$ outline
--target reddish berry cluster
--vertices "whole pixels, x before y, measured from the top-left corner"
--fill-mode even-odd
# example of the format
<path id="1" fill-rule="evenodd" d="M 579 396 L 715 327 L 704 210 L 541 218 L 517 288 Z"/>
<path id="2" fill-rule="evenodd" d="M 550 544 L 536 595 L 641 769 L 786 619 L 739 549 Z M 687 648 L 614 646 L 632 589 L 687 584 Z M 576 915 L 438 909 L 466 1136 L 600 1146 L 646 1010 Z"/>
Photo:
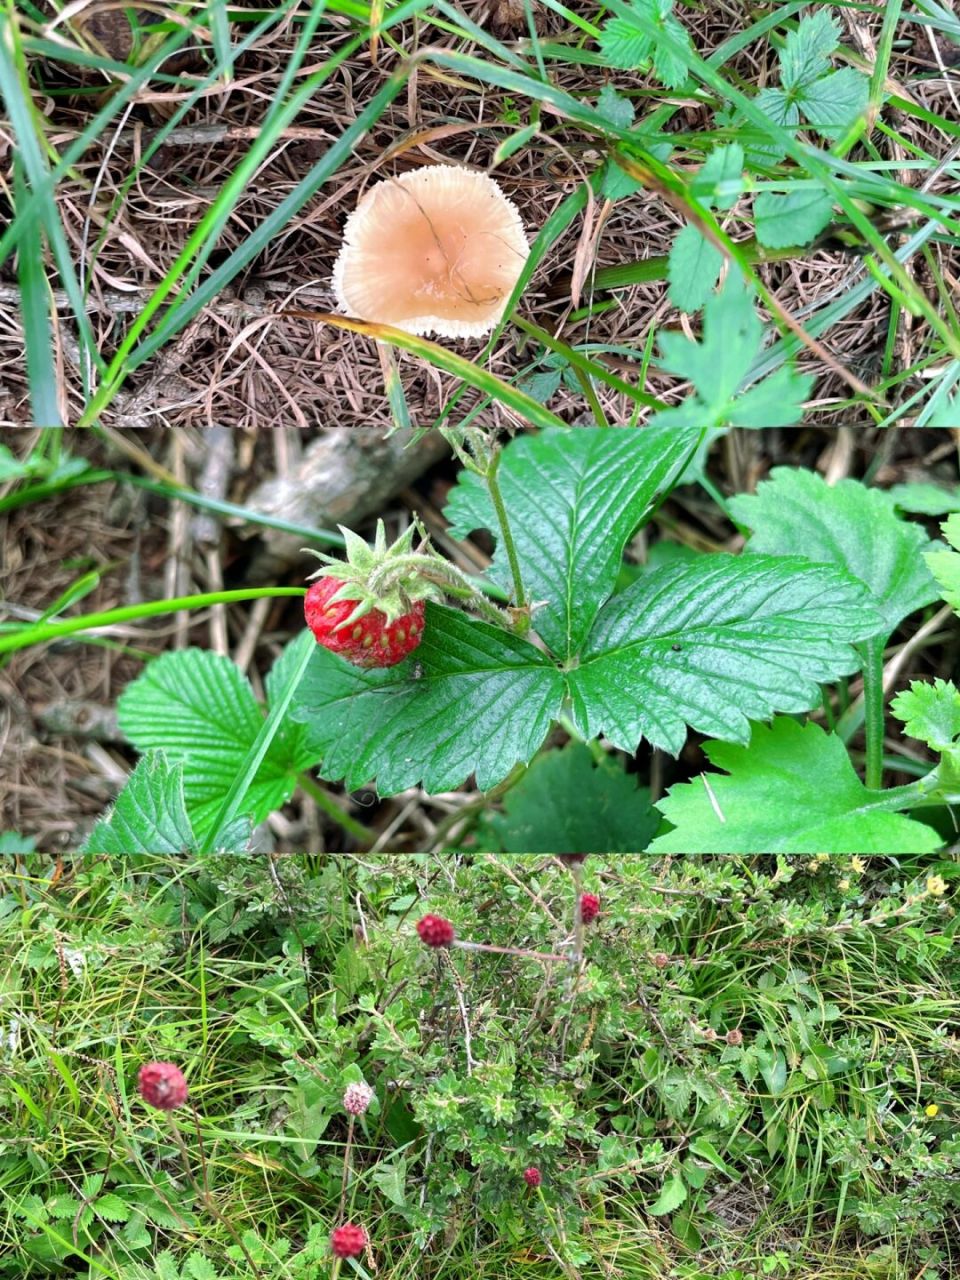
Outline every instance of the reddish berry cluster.
<path id="1" fill-rule="evenodd" d="M 362 1227 L 351 1224 L 345 1224 L 333 1230 L 330 1239 L 331 1249 L 334 1255 L 339 1258 L 349 1258 L 359 1256 L 363 1251 L 367 1243 L 366 1231 Z"/>
<path id="2" fill-rule="evenodd" d="M 138 1091 L 143 1100 L 152 1106 L 162 1110 L 171 1111 L 181 1106 L 186 1101 L 188 1094 L 187 1082 L 181 1070 L 173 1063 L 157 1061 L 146 1063 L 141 1067 L 138 1076 Z"/>
<path id="3" fill-rule="evenodd" d="M 416 928 L 419 936 L 426 945 L 437 948 L 450 946 L 454 940 L 455 932 L 452 923 L 442 917 L 432 914 L 427 914 L 418 921 Z"/>
<path id="4" fill-rule="evenodd" d="M 331 597 L 344 586 L 343 581 L 333 577 L 324 577 L 310 586 L 305 599 L 305 616 L 307 624 L 317 640 L 323 647 L 361 668 L 387 668 L 398 664 L 420 645 L 424 628 L 425 606 L 423 600 L 415 602 L 409 611 L 391 623 L 379 609 L 372 609 L 341 629 L 357 608 L 356 599 L 342 599 L 331 603 Z"/>
<path id="5" fill-rule="evenodd" d="M 529 1167 L 524 1170 L 523 1176 L 524 1180 L 529 1187 L 534 1188 L 540 1186 L 542 1179 L 541 1171 L 536 1167 Z"/>
<path id="6" fill-rule="evenodd" d="M 586 925 L 590 923 L 600 914 L 600 898 L 592 893 L 586 892 L 581 895 L 580 902 L 580 906 L 581 918 Z"/>

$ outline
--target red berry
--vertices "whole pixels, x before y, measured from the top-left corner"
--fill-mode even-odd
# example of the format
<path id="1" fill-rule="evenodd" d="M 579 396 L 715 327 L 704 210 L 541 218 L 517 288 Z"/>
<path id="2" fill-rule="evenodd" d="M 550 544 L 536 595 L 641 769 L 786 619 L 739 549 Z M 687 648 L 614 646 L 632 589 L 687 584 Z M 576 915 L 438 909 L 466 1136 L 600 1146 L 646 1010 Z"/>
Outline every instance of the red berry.
<path id="1" fill-rule="evenodd" d="M 174 1110 L 186 1101 L 188 1093 L 187 1082 L 181 1070 L 174 1064 L 167 1062 L 151 1062 L 143 1065 L 140 1069 L 138 1077 L 138 1090 L 142 1098 L 149 1104 L 161 1110 Z"/>
<path id="2" fill-rule="evenodd" d="M 386 668 L 398 664 L 419 646 L 423 634 L 426 604 L 421 600 L 414 603 L 410 611 L 390 624 L 382 611 L 374 608 L 349 625 L 337 630 L 356 611 L 358 600 L 344 599 L 330 603 L 330 599 L 344 584 L 342 580 L 332 577 L 324 577 L 311 585 L 305 599 L 305 616 L 307 624 L 320 644 L 355 665 L 364 668 Z"/>
<path id="3" fill-rule="evenodd" d="M 451 945 L 455 937 L 455 933 L 452 923 L 445 919 L 433 914 L 427 914 L 416 924 L 417 931 L 422 941 L 430 947 L 446 947 Z"/>
<path id="4" fill-rule="evenodd" d="M 540 1170 L 536 1167 L 529 1167 L 524 1171 L 523 1176 L 524 1180 L 529 1187 L 534 1188 L 538 1187 L 541 1183 L 542 1177 Z"/>
<path id="5" fill-rule="evenodd" d="M 580 902 L 581 917 L 584 923 L 588 924 L 594 920 L 600 913 L 600 898 L 596 895 L 592 893 L 582 893 Z"/>
<path id="6" fill-rule="evenodd" d="M 367 1245 L 367 1236 L 364 1228 L 351 1224 L 346 1224 L 333 1230 L 330 1240 L 332 1252 L 336 1257 L 347 1258 L 359 1256 Z"/>

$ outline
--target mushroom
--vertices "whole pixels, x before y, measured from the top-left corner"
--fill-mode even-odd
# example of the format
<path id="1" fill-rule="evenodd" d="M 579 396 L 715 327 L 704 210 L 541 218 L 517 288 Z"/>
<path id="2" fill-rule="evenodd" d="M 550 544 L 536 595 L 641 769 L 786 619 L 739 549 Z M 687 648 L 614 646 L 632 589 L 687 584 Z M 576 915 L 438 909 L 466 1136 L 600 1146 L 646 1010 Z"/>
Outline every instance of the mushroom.
<path id="1" fill-rule="evenodd" d="M 342 247 L 334 267 L 333 282 L 339 308 L 359 318 L 394 326 L 414 334 L 461 338 L 480 337 L 491 331 L 500 318 L 530 250 L 517 209 L 489 175 L 460 166 L 428 166 L 376 184 L 365 193 L 346 223 Z"/>

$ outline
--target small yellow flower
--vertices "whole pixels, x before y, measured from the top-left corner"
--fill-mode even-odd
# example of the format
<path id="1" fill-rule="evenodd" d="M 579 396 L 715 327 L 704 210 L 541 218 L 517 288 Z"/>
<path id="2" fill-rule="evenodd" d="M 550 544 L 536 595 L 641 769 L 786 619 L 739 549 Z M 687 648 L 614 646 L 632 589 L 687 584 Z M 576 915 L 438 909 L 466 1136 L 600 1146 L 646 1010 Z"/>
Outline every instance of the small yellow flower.
<path id="1" fill-rule="evenodd" d="M 838 883 L 838 888 L 843 892 L 849 890 L 851 883 L 848 878 L 843 878 Z"/>
<path id="2" fill-rule="evenodd" d="M 945 894 L 947 887 L 946 882 L 942 876 L 935 875 L 927 878 L 926 885 L 926 891 L 931 896 L 939 897 Z"/>
<path id="3" fill-rule="evenodd" d="M 929 1118 L 934 1118 L 937 1116 L 939 1109 L 936 1104 L 929 1104 L 925 1109 L 925 1115 Z"/>
<path id="4" fill-rule="evenodd" d="M 855 856 L 851 858 L 850 864 L 851 870 L 858 874 L 862 874 L 865 869 L 865 864 L 859 856 Z"/>

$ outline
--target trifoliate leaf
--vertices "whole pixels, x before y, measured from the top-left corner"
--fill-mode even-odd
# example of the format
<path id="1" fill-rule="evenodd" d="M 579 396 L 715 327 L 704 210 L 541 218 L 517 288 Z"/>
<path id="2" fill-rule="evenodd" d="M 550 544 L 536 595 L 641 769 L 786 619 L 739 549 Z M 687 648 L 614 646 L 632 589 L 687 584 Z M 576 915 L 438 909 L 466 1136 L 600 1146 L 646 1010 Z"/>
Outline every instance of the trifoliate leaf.
<path id="1" fill-rule="evenodd" d="M 806 120 L 826 137 L 836 136 L 846 130 L 866 108 L 869 96 L 869 80 L 852 67 L 845 67 L 807 85 L 800 93 L 797 102 Z"/>
<path id="2" fill-rule="evenodd" d="M 692 48 L 689 36 L 685 28 L 672 14 L 673 0 L 630 0 L 630 17 L 617 15 L 605 23 L 597 40 L 606 64 L 614 68 L 639 69 L 651 63 L 658 79 L 669 88 L 681 88 L 685 83 L 688 75 L 687 66 L 656 39 L 657 30 L 667 31 L 673 39 L 682 43 L 686 49 Z M 639 19 L 653 25 L 648 30 Z"/>
<path id="3" fill-rule="evenodd" d="M 689 223 L 676 236 L 671 247 L 668 260 L 669 298 L 673 305 L 690 314 L 700 309 L 710 296 L 717 282 L 724 259 L 722 253 L 704 237 L 695 225 Z"/>
<path id="4" fill-rule="evenodd" d="M 817 191 L 801 190 L 781 195 L 771 192 L 762 192 L 757 196 L 754 207 L 756 236 L 759 242 L 768 247 L 779 248 L 810 243 L 828 224 L 832 216 L 832 201 L 829 196 Z"/>
<path id="5" fill-rule="evenodd" d="M 497 477 L 507 510 L 513 514 L 511 525 L 528 598 L 546 604 L 534 614 L 534 628 L 555 655 L 569 659 L 583 642 L 602 603 L 613 590 L 626 544 L 650 509 L 656 495 L 670 488 L 697 443 L 698 435 L 649 427 L 642 430 L 544 430 L 537 436 L 516 437 L 504 450 Z M 513 582 L 487 486 L 474 473 L 464 472 L 453 490 L 445 512 L 453 538 L 464 538 L 477 529 L 489 529 L 499 541 L 490 577 L 509 590 Z"/>
<path id="6" fill-rule="evenodd" d="M 883 853 L 890 854 L 930 852 L 942 847 L 942 839 L 931 827 L 889 810 L 885 793 L 867 791 L 856 774 L 842 741 L 811 722 L 803 726 L 786 717 L 776 719 L 771 726 L 754 724 L 749 747 L 711 742 L 704 748 L 713 765 L 726 773 L 707 773 L 688 783 L 676 784 L 657 806 L 675 829 L 653 840 L 650 853 Z"/>
<path id="7" fill-rule="evenodd" d="M 798 125 L 800 120 L 799 111 L 794 100 L 787 96 L 782 90 L 775 87 L 770 87 L 760 91 L 754 100 L 755 106 L 763 112 L 775 124 L 792 129 Z M 771 148 L 777 149 L 777 144 L 770 139 Z"/>
<path id="8" fill-rule="evenodd" d="M 830 56 L 838 46 L 840 38 L 839 22 L 827 9 L 821 9 L 813 16 L 802 20 L 795 31 L 789 32 L 780 55 L 781 79 L 785 88 L 790 90 L 807 85 L 830 71 Z"/>
<path id="9" fill-rule="evenodd" d="M 744 190 L 744 150 L 738 142 L 719 147 L 710 153 L 701 169 L 690 182 L 690 192 L 695 198 L 712 207 L 724 210 L 731 208 Z"/>
<path id="10" fill-rule="evenodd" d="M 924 560 L 940 589 L 939 594 L 955 611 L 960 612 L 960 555 L 956 554 L 960 546 L 960 514 L 952 514 L 941 526 L 942 531 L 953 550 L 929 550 L 924 556 Z"/>
<path id="11" fill-rule="evenodd" d="M 598 96 L 596 106 L 597 112 L 610 122 L 621 128 L 627 129 L 633 124 L 635 109 L 632 102 L 628 99 L 619 95 L 612 86 L 608 84 L 603 87 Z"/>
<path id="12" fill-rule="evenodd" d="M 816 472 L 776 467 L 753 495 L 738 495 L 731 500 L 730 509 L 737 522 L 753 530 L 748 550 L 783 556 L 801 550 L 809 560 L 837 565 L 867 585 L 882 620 L 877 635 L 888 636 L 904 617 L 936 599 L 936 587 L 921 554 L 933 545 L 920 526 L 899 519 L 887 495 L 855 480 L 843 480 L 831 487 Z"/>
<path id="13" fill-rule="evenodd" d="M 536 759 L 525 776 L 507 794 L 503 803 L 504 812 L 491 818 L 489 824 L 503 852 L 552 852 L 558 848 L 581 853 L 642 853 L 658 828 L 659 816 L 651 809 L 648 790 L 638 787 L 634 776 L 627 774 L 620 763 L 609 757 L 597 762 L 588 746 L 574 742 L 561 750 L 548 752 Z"/>
<path id="14" fill-rule="evenodd" d="M 843 572 L 795 557 L 705 555 L 688 567 L 660 570 L 645 576 L 611 600 L 601 613 L 578 664 L 568 675 L 572 712 L 578 728 L 589 738 L 603 734 L 614 745 L 633 753 L 641 736 L 675 756 L 683 746 L 688 725 L 707 735 L 745 743 L 750 735 L 750 720 L 766 718 L 776 711 L 802 711 L 820 703 L 820 683 L 857 670 L 859 662 L 851 643 L 874 633 L 879 624 L 864 587 Z"/>
<path id="15" fill-rule="evenodd" d="M 702 342 L 692 341 L 680 332 L 662 332 L 657 336 L 661 351 L 660 368 L 694 382 L 696 395 L 678 410 L 669 410 L 655 415 L 653 425 L 670 428 L 696 421 L 700 427 L 793 425 L 801 419 L 803 401 L 812 384 L 812 378 L 788 372 L 780 378 L 778 386 L 779 402 L 770 421 L 758 423 L 755 405 L 747 405 L 742 415 L 736 396 L 762 345 L 762 325 L 741 276 L 736 272 L 730 272 L 721 291 L 712 295 L 705 304 Z"/>
<path id="16" fill-rule="evenodd" d="M 141 759 L 122 790 L 112 810 L 98 822 L 81 850 L 85 853 L 182 853 L 195 849 L 195 838 L 185 808 L 182 763 L 169 763 L 161 753 L 150 753 Z"/>
<path id="17" fill-rule="evenodd" d="M 457 611 L 428 603 L 423 642 L 411 657 L 392 669 L 362 670 L 319 647 L 304 676 L 293 715 L 309 724 L 324 748 L 322 775 L 332 780 L 344 779 L 352 791 L 376 778 L 380 794 L 393 794 L 421 782 L 431 792 L 456 788 L 472 773 L 483 791 L 503 780 L 517 762 L 528 763 L 539 750 L 563 701 L 562 673 L 533 645 Z"/>

